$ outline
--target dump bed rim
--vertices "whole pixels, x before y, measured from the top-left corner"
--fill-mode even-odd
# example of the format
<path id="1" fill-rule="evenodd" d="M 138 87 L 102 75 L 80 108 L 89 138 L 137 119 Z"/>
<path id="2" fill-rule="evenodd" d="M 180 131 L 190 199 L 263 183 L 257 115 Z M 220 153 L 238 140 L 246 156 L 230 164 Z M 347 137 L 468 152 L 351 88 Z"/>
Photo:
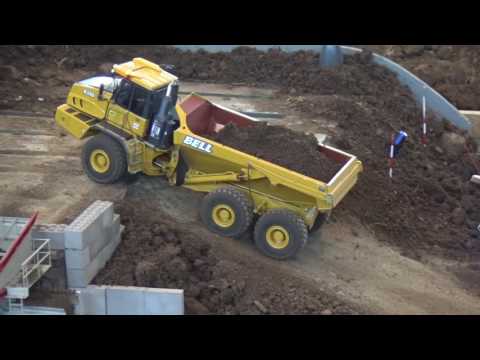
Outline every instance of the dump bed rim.
<path id="1" fill-rule="evenodd" d="M 330 146 L 318 143 L 319 148 L 320 147 L 326 148 L 332 151 L 343 155 L 349 159 L 335 175 L 334 177 L 327 182 L 314 178 L 266 160 L 256 157 L 253 155 L 246 153 L 234 148 L 220 143 L 195 133 L 191 130 L 185 121 L 185 126 L 191 134 L 217 146 L 220 146 L 236 151 L 244 156 L 250 157 L 258 161 L 264 162 L 303 177 L 307 179 L 315 181 L 319 184 L 319 190 L 322 192 L 328 192 L 328 188 L 333 185 L 337 179 L 341 176 L 342 172 L 349 168 L 351 164 L 358 160 L 356 156 Z M 181 106 L 185 101 L 194 96 L 201 99 L 222 110 L 242 117 L 256 123 L 263 122 L 259 120 L 247 115 L 219 104 L 193 92 L 184 99 L 178 105 L 186 115 L 185 111 Z"/>

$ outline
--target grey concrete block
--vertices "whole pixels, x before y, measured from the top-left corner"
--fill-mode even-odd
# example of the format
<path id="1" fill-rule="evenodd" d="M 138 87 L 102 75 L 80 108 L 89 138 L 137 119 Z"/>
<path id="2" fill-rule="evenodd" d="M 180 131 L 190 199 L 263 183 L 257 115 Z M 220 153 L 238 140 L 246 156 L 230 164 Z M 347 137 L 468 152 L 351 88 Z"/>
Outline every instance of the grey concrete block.
<path id="1" fill-rule="evenodd" d="M 68 249 L 65 250 L 65 260 L 67 269 L 85 269 L 91 263 L 90 246 L 82 250 Z"/>
<path id="2" fill-rule="evenodd" d="M 108 315 L 143 315 L 145 308 L 144 290 L 132 287 L 110 287 L 106 289 L 107 302 L 107 311 Z"/>
<path id="3" fill-rule="evenodd" d="M 60 224 L 42 224 L 33 227 L 32 232 L 32 237 L 36 239 L 50 239 L 50 244 L 51 250 L 65 250 L 65 230 L 68 225 Z"/>
<path id="4" fill-rule="evenodd" d="M 111 228 L 106 229 L 105 236 L 100 238 L 87 245 L 85 249 L 81 250 L 73 249 L 66 249 L 65 252 L 66 265 L 68 269 L 83 269 L 87 267 L 95 258 L 109 243 L 117 241 L 119 236 L 120 230 L 120 216 L 115 213 L 113 222 L 110 227 Z"/>
<path id="5" fill-rule="evenodd" d="M 113 203 L 109 202 L 96 201 L 88 208 L 67 227 L 65 231 L 65 248 L 71 249 L 84 250 L 90 243 L 97 241 L 101 242 L 108 238 L 109 232 L 113 222 Z"/>
<path id="6" fill-rule="evenodd" d="M 183 290 L 163 289 L 137 288 L 135 287 L 107 287 L 106 293 L 107 301 L 107 315 L 184 315 L 184 303 Z"/>
<path id="7" fill-rule="evenodd" d="M 93 278 L 94 278 L 95 274 L 94 270 L 91 270 L 93 266 L 86 269 L 67 269 L 67 284 L 69 288 L 83 288 L 87 287 Z"/>
<path id="8" fill-rule="evenodd" d="M 113 254 L 117 247 L 121 241 L 121 235 L 122 231 L 119 231 L 118 235 L 115 238 L 115 240 L 107 244 L 103 250 L 95 257 L 86 268 L 80 269 L 71 269 L 67 267 L 67 281 L 68 287 L 73 288 L 84 288 L 89 285 L 89 284 L 98 273 L 102 269 L 104 268 L 106 264 Z"/>
<path id="9" fill-rule="evenodd" d="M 77 293 L 77 303 L 74 307 L 74 311 L 75 315 L 107 315 L 106 298 L 106 286 L 89 286 L 83 289 L 74 289 Z"/>
<path id="10" fill-rule="evenodd" d="M 89 245 L 90 249 L 90 257 L 93 258 L 110 242 L 115 240 L 118 233 L 120 229 L 120 217 L 118 214 L 114 214 L 113 221 L 110 226 L 105 229 L 104 237 L 101 237 L 94 241 Z"/>
<path id="11" fill-rule="evenodd" d="M 184 290 L 164 289 L 144 289 L 145 300 L 145 304 L 144 315 L 184 315 Z"/>

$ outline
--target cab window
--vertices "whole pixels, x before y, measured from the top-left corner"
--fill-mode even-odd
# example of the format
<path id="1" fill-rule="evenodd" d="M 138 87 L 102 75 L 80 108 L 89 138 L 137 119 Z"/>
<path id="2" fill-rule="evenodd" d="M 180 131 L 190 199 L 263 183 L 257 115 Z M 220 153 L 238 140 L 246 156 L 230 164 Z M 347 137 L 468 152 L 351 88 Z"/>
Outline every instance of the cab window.
<path id="1" fill-rule="evenodd" d="M 104 91 L 108 92 L 113 93 L 115 88 L 120 84 L 121 78 L 112 76 L 111 77 L 107 76 L 98 76 L 80 81 L 80 84 L 96 88 L 100 88 L 102 84 L 104 87 Z"/>
<path id="2" fill-rule="evenodd" d="M 148 119 L 149 117 L 149 102 L 150 92 L 140 87 L 136 86 L 134 88 L 133 96 L 130 108 L 130 111 L 136 115 Z"/>
<path id="3" fill-rule="evenodd" d="M 130 103 L 132 96 L 131 97 L 134 87 L 132 83 L 128 81 L 122 81 L 121 85 L 116 95 L 116 103 L 120 106 L 127 110 L 130 108 Z"/>

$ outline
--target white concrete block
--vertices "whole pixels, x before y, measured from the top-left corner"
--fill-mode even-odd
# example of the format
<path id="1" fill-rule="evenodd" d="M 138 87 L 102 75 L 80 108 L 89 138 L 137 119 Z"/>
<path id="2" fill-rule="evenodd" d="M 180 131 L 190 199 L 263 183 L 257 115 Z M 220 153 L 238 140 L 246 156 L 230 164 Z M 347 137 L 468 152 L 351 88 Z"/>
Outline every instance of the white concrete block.
<path id="1" fill-rule="evenodd" d="M 140 289 L 132 287 L 110 287 L 106 289 L 107 305 L 107 311 L 108 315 L 143 315 L 145 312 L 145 301 L 143 289 Z"/>
<path id="2" fill-rule="evenodd" d="M 82 250 L 95 241 L 104 241 L 113 222 L 113 203 L 97 201 L 88 208 L 65 229 L 65 248 L 72 249 Z"/>
<path id="3" fill-rule="evenodd" d="M 120 229 L 120 217 L 118 214 L 114 214 L 113 221 L 109 227 L 105 228 L 105 232 L 103 237 L 98 238 L 97 240 L 92 242 L 89 246 L 90 250 L 90 257 L 93 258 L 110 242 L 116 240 L 118 234 Z"/>
<path id="4" fill-rule="evenodd" d="M 83 289 L 74 289 L 77 293 L 77 297 L 78 303 L 74 307 L 74 311 L 75 315 L 107 315 L 106 300 L 106 287 L 102 286 L 89 286 Z"/>
<path id="5" fill-rule="evenodd" d="M 104 268 L 106 264 L 113 254 L 117 247 L 121 241 L 121 235 L 122 231 L 120 231 L 114 241 L 110 242 L 90 263 L 86 268 L 80 269 L 71 269 L 67 267 L 67 281 L 68 287 L 73 288 L 84 288 L 89 285 L 89 284 L 98 273 L 102 269 Z"/>
<path id="6" fill-rule="evenodd" d="M 90 247 L 88 247 L 82 250 L 69 249 L 65 249 L 65 261 L 67 269 L 85 269 L 91 262 Z"/>
<path id="7" fill-rule="evenodd" d="M 83 269 L 87 267 L 95 258 L 108 244 L 119 240 L 120 224 L 120 218 L 119 214 L 114 216 L 114 221 L 110 227 L 110 228 L 106 230 L 104 237 L 99 238 L 95 241 L 87 245 L 85 249 L 81 250 L 73 249 L 65 249 L 65 255 L 66 265 L 68 269 Z"/>
<path id="8" fill-rule="evenodd" d="M 33 227 L 32 232 L 32 237 L 36 239 L 50 239 L 50 244 L 51 250 L 65 250 L 65 230 L 68 225 L 58 224 L 60 225 L 54 224 L 44 224 L 38 225 Z"/>
<path id="9" fill-rule="evenodd" d="M 107 315 L 184 315 L 184 303 L 183 290 L 163 289 L 140 288 L 134 287 L 114 287 L 107 287 L 106 293 L 107 299 Z"/>
<path id="10" fill-rule="evenodd" d="M 7 288 L 7 298 L 22 299 L 27 299 L 29 296 L 29 289 L 27 288 Z"/>
<path id="11" fill-rule="evenodd" d="M 145 304 L 144 315 L 184 315 L 184 290 L 164 289 L 144 289 L 145 300 Z"/>

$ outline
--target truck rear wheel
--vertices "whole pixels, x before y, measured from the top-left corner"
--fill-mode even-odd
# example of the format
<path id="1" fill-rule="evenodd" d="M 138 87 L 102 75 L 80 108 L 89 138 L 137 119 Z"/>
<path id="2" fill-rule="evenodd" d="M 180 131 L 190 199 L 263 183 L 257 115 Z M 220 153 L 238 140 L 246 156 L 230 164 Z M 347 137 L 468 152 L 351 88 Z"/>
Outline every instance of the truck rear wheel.
<path id="1" fill-rule="evenodd" d="M 127 172 L 127 162 L 125 152 L 119 143 L 110 137 L 104 134 L 100 134 L 90 139 L 85 145 L 82 152 L 82 165 L 88 177 L 95 182 L 102 184 L 112 184 L 117 182 L 125 176 Z"/>
<path id="2" fill-rule="evenodd" d="M 257 248 L 265 255 L 277 260 L 285 260 L 293 257 L 306 245 L 308 238 L 308 230 L 304 220 L 294 213 L 288 210 L 272 210 L 261 217 L 257 222 L 254 233 L 254 238 Z"/>
<path id="3" fill-rule="evenodd" d="M 238 237 L 244 234 L 249 228 L 253 221 L 253 206 L 251 201 L 246 194 L 232 187 L 224 187 L 213 191 L 206 195 L 202 202 L 200 214 L 202 221 L 209 230 L 219 235 L 227 237 Z"/>

